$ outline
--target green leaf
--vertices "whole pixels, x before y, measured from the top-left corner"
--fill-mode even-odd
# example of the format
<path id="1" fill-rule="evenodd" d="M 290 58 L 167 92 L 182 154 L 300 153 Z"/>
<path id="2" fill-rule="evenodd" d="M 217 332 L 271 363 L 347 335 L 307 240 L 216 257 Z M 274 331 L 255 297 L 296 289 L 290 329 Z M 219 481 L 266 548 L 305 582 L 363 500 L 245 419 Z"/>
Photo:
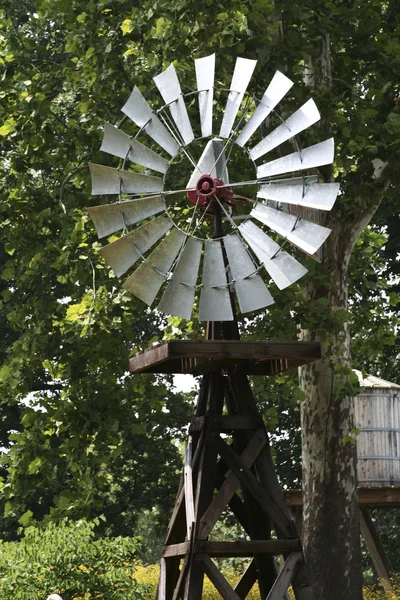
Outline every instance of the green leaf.
<path id="1" fill-rule="evenodd" d="M 29 475 L 33 475 L 37 473 L 41 469 L 42 465 L 42 460 L 40 457 L 36 457 L 28 466 L 28 467 L 27 471 Z"/>
<path id="2" fill-rule="evenodd" d="M 88 307 L 86 302 L 84 299 L 81 303 L 77 304 L 71 304 L 68 308 L 66 312 L 66 320 L 70 322 L 73 322 L 79 319 L 79 317 L 85 313 Z"/>
<path id="3" fill-rule="evenodd" d="M 87 51 L 85 55 L 85 58 L 88 59 L 96 52 L 96 50 L 92 45 Z"/>
<path id="4" fill-rule="evenodd" d="M 23 527 L 27 527 L 33 515 L 33 513 L 31 510 L 27 510 L 21 517 L 18 521 Z"/>
<path id="5" fill-rule="evenodd" d="M 130 19 L 125 19 L 120 26 L 124 36 L 130 33 L 133 29 L 133 21 Z"/>
<path id="6" fill-rule="evenodd" d="M 10 133 L 14 131 L 16 124 L 16 120 L 12 117 L 10 117 L 10 118 L 6 120 L 2 126 L 0 128 L 0 135 L 4 137 L 8 136 Z"/>

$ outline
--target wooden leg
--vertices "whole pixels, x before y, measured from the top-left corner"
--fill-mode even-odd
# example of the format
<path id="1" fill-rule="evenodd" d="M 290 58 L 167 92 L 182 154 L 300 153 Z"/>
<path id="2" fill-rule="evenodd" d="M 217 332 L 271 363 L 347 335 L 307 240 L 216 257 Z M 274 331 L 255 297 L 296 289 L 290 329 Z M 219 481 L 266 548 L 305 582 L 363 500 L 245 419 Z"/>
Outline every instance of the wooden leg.
<path id="1" fill-rule="evenodd" d="M 367 508 L 360 508 L 360 525 L 361 533 L 365 541 L 372 560 L 385 592 L 390 593 L 394 591 L 390 581 L 390 573 L 392 569 L 390 562 L 381 543 L 379 536 Z"/>

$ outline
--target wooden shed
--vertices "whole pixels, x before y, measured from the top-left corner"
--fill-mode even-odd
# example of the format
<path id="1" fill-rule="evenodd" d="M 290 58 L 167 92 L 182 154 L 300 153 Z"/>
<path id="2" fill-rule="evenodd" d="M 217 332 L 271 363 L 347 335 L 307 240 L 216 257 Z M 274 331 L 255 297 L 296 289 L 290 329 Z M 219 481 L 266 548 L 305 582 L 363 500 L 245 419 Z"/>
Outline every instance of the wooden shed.
<path id="1" fill-rule="evenodd" d="M 371 375 L 363 377 L 361 372 L 355 370 L 361 386 L 365 389 L 354 398 L 355 406 L 355 425 L 361 431 L 357 438 L 358 466 L 359 486 L 373 487 L 390 486 L 400 486 L 400 386 Z"/>

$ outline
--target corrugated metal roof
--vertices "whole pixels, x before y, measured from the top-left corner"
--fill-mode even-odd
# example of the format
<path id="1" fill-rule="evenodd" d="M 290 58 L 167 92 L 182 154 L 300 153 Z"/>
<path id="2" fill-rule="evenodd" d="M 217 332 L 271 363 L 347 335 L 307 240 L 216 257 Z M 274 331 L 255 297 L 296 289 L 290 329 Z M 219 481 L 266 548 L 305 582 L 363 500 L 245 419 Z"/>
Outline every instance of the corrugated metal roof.
<path id="1" fill-rule="evenodd" d="M 390 382 L 372 375 L 366 375 L 364 378 L 360 370 L 353 369 L 354 373 L 357 375 L 359 382 L 362 387 L 375 388 L 393 388 L 400 389 L 400 385 Z"/>

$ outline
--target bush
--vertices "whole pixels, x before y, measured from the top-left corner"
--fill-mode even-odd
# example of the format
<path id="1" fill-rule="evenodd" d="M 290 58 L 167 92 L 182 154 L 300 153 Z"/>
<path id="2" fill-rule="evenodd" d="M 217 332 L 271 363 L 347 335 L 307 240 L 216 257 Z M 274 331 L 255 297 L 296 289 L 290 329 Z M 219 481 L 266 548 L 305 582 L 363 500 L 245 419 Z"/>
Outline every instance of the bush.
<path id="1" fill-rule="evenodd" d="M 45 600 L 50 593 L 58 593 L 66 600 L 143 600 L 149 596 L 152 585 L 137 582 L 134 575 L 134 558 L 140 544 L 136 538 L 109 538 L 95 539 L 94 528 L 98 524 L 97 520 L 89 523 L 85 521 L 70 522 L 65 520 L 59 523 L 50 523 L 45 527 L 29 527 L 24 530 L 24 536 L 19 542 L 2 542 L 0 546 L 0 600 Z"/>

